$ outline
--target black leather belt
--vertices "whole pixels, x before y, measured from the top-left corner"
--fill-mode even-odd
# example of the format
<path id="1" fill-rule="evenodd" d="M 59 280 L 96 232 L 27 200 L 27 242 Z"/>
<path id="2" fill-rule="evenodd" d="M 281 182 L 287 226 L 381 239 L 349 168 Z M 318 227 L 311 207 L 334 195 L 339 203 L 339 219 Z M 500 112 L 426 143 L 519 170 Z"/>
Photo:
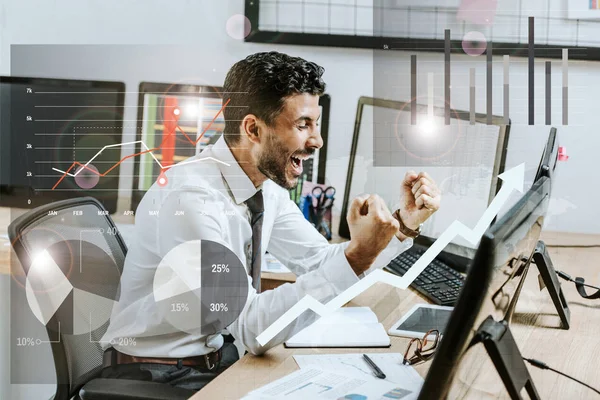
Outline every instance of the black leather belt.
<path id="1" fill-rule="evenodd" d="M 181 358 L 141 357 L 128 355 L 120 352 L 113 348 L 109 348 L 104 352 L 103 359 L 103 367 L 109 367 L 117 365 L 140 363 L 160 364 L 169 365 L 175 365 L 179 368 L 186 366 L 192 367 L 203 372 L 213 372 L 217 369 L 222 357 L 222 350 L 220 349 L 205 355 Z"/>

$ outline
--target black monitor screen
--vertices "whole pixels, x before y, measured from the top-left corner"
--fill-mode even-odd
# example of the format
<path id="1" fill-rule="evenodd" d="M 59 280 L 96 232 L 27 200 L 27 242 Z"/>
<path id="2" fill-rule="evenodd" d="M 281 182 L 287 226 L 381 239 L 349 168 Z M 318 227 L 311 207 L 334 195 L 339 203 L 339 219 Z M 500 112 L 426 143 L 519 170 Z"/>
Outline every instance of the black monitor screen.
<path id="1" fill-rule="evenodd" d="M 462 387 L 474 387 L 482 383 L 477 379 L 482 373 L 481 363 L 483 346 L 467 350 L 469 344 L 476 334 L 482 322 L 489 316 L 498 321 L 510 322 L 520 290 L 520 284 L 526 275 L 540 236 L 549 201 L 550 179 L 542 176 L 505 215 L 491 226 L 483 236 L 469 270 L 465 283 L 446 328 L 445 333 L 427 376 L 419 399 L 446 398 L 453 379 L 459 383 L 452 390 L 458 390 Z M 453 398 L 458 397 L 453 393 L 448 397 Z"/>
<path id="2" fill-rule="evenodd" d="M 402 185 L 389 182 L 399 182 L 408 170 L 426 171 L 437 181 L 443 194 L 443 207 L 423 224 L 421 235 L 417 238 L 416 243 L 429 246 L 427 239 L 436 240 L 456 219 L 468 226 L 475 226 L 499 190 L 498 177 L 504 170 L 510 125 L 503 125 L 503 117 L 493 116 L 491 125 L 487 123 L 487 115 L 476 114 L 475 122 L 471 123 L 469 113 L 452 109 L 449 126 L 444 123 L 444 108 L 434 106 L 432 111 L 425 105 L 417 105 L 417 125 L 412 125 L 411 103 L 365 97 L 361 97 L 358 103 L 354 134 L 350 157 L 342 215 L 346 215 L 351 200 L 362 193 L 376 193 L 383 199 L 390 210 L 398 209 Z M 457 237 L 445 248 L 446 252 L 471 259 L 475 252 L 473 244 L 461 237 Z M 349 238 L 350 234 L 346 218 L 341 218 L 339 236 Z M 442 142 L 442 138 L 453 138 L 452 143 Z"/>
<path id="3" fill-rule="evenodd" d="M 557 161 L 558 157 L 558 146 L 557 128 L 551 128 L 548 138 L 543 151 L 539 166 L 536 173 L 535 180 L 536 181 L 540 179 L 543 176 L 550 178 L 556 166 Z"/>
<path id="4" fill-rule="evenodd" d="M 223 110 L 227 102 L 227 95 L 222 88 L 202 85 L 141 82 L 139 86 L 136 151 L 139 156 L 134 158 L 134 171 L 131 210 L 135 211 L 144 195 L 160 176 L 165 167 L 176 164 L 203 151 L 207 146 L 214 144 L 223 133 L 225 126 Z M 324 144 L 322 148 L 316 152 L 314 157 L 304 162 L 305 179 L 312 182 L 324 183 L 325 175 L 327 133 L 330 97 L 326 94 L 320 97 L 321 117 L 321 132 Z"/>
<path id="5" fill-rule="evenodd" d="M 94 196 L 111 212 L 116 211 L 123 124 L 124 84 L 119 82 L 106 82 L 37 78 L 1 77 L 0 90 L 0 206 L 24 208 L 31 208 L 59 200 L 82 196 Z"/>
<path id="6" fill-rule="evenodd" d="M 131 210 L 135 210 L 145 193 L 159 177 L 164 168 L 178 163 L 204 150 L 208 145 L 212 144 L 222 135 L 225 125 L 223 114 L 223 99 L 222 88 L 206 86 L 142 82 L 139 87 L 136 150 L 140 155 L 134 159 L 134 172 Z"/>

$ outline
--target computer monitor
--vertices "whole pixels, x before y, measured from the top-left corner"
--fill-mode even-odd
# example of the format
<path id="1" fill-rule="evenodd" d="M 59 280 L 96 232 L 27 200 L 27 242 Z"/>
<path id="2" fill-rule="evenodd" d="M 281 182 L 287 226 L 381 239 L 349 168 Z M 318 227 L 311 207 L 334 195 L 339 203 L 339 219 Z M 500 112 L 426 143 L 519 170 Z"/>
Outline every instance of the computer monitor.
<path id="1" fill-rule="evenodd" d="M 487 117 L 483 114 L 475 114 L 473 122 L 468 112 L 451 110 L 450 125 L 444 125 L 444 107 L 417 106 L 417 124 L 412 126 L 411 103 L 365 97 L 360 97 L 358 104 L 342 212 L 346 216 L 350 200 L 362 193 L 376 193 L 385 200 L 391 212 L 398 207 L 404 174 L 409 170 L 426 171 L 435 179 L 442 192 L 442 206 L 424 225 L 421 236 L 417 238 L 416 243 L 428 246 L 457 219 L 468 226 L 475 226 L 499 189 L 498 175 L 504 172 L 510 125 L 503 125 L 503 118 L 494 116 L 491 125 L 487 125 Z M 474 256 L 475 249 L 472 244 L 460 237 L 447 246 L 445 251 L 465 258 L 464 265 Z M 347 220 L 342 216 L 338 233 L 343 237 L 350 238 Z"/>
<path id="2" fill-rule="evenodd" d="M 551 127 L 549 134 L 548 139 L 544 148 L 538 168 L 534 180 L 536 181 L 542 177 L 542 176 L 551 177 L 556 167 L 557 162 L 558 158 L 558 151 L 559 145 L 558 141 L 557 128 Z"/>
<path id="3" fill-rule="evenodd" d="M 549 177 L 541 177 L 504 216 L 490 226 L 481 239 L 475 256 L 470 265 L 464 286 L 455 306 L 425 380 L 419 399 L 442 399 L 448 395 L 454 377 L 460 373 L 460 382 L 467 387 L 473 384 L 481 370 L 481 360 L 473 350 L 466 352 L 470 344 L 476 336 L 483 321 L 491 315 L 495 321 L 510 321 L 527 271 L 534 255 L 548 206 L 551 182 Z M 511 357 L 510 353 L 503 356 Z"/>
<path id="4" fill-rule="evenodd" d="M 214 143 L 223 133 L 225 125 L 222 111 L 224 94 L 221 87 L 204 86 L 200 85 L 141 82 L 139 87 L 136 148 L 136 154 L 140 155 L 135 158 L 131 210 L 136 210 L 144 194 L 159 177 L 163 167 L 177 163 L 200 152 L 207 146 Z M 323 137 L 324 145 L 311 159 L 304 162 L 304 170 L 309 181 L 324 184 L 327 148 L 327 137 L 330 97 L 326 94 L 320 98 L 321 114 L 321 133 Z"/>
<path id="5" fill-rule="evenodd" d="M 1 76 L 0 81 L 0 207 L 32 208 L 55 201 L 82 196 L 96 197 L 110 213 L 115 212 L 117 207 L 119 172 L 121 152 L 125 84 L 120 82 Z"/>

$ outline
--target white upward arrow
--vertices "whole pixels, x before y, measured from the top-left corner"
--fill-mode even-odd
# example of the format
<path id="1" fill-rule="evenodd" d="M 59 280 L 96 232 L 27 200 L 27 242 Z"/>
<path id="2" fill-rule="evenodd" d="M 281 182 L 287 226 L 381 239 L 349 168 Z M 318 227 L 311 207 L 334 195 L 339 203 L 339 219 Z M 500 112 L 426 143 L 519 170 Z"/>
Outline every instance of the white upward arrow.
<path id="1" fill-rule="evenodd" d="M 503 185 L 474 228 L 470 229 L 458 220 L 454 221 L 440 236 L 402 277 L 387 273 L 379 269 L 373 272 L 350 287 L 324 305 L 308 294 L 274 322 L 257 337 L 257 341 L 263 346 L 279 333 L 305 311 L 310 309 L 322 316 L 326 316 L 335 311 L 379 281 L 405 290 L 449 243 L 457 236 L 461 236 L 475 246 L 508 199 L 513 189 L 523 192 L 524 174 L 524 164 L 521 164 L 498 176 L 503 180 Z"/>

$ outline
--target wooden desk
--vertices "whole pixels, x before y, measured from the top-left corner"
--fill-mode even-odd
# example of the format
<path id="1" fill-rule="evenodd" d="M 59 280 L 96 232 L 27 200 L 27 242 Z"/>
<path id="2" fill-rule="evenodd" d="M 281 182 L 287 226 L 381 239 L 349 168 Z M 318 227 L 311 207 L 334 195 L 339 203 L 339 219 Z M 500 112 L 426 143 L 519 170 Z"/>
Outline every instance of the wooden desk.
<path id="1" fill-rule="evenodd" d="M 600 370 L 597 366 L 600 355 L 600 302 L 581 299 L 572 283 L 563 283 L 563 290 L 571 309 L 571 330 L 558 329 L 560 322 L 546 289 L 540 293 L 537 281 L 537 270 L 533 264 L 526 279 L 511 327 L 523 356 L 540 359 L 552 367 L 598 387 L 600 380 Z M 249 392 L 284 376 L 298 369 L 292 355 L 297 354 L 312 354 L 361 352 L 361 349 L 287 349 L 280 345 L 270 350 L 263 356 L 246 355 L 191 398 L 192 400 L 207 399 L 239 399 Z M 456 376 L 450 398 L 485 399 L 504 399 L 508 397 L 500 379 L 484 352 L 481 345 L 469 351 L 469 358 Z M 379 283 L 355 298 L 349 305 L 354 306 L 370 306 L 387 330 L 413 305 L 425 301 L 413 290 L 401 290 Z M 554 266 L 574 276 L 584 276 L 589 282 L 600 283 L 600 249 L 549 248 Z M 597 399 L 597 395 L 580 385 L 552 372 L 527 366 L 542 399 Z M 583 240 L 586 244 L 600 243 L 600 235 L 578 235 L 547 233 L 542 238 L 553 244 L 573 244 L 573 240 Z M 367 352 L 392 352 L 403 353 L 409 339 L 391 337 L 391 349 L 368 349 Z M 426 375 L 430 362 L 416 366 L 417 370 L 422 376 Z"/>

